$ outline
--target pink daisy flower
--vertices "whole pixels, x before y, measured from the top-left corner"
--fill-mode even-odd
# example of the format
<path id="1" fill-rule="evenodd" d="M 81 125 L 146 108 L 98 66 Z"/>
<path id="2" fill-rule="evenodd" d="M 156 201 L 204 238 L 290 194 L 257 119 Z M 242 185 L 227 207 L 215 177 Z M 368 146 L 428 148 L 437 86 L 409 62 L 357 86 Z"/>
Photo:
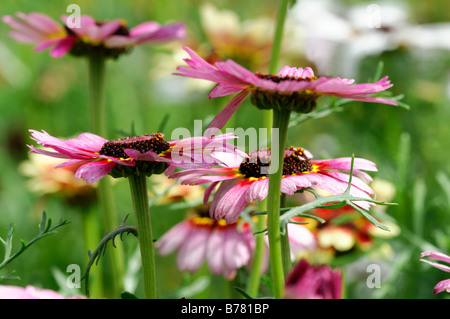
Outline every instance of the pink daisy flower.
<path id="1" fill-rule="evenodd" d="M 244 222 L 239 219 L 229 225 L 223 219 L 219 220 L 212 219 L 204 213 L 197 213 L 174 226 L 155 243 L 160 255 L 165 256 L 177 250 L 177 266 L 180 271 L 196 272 L 206 260 L 208 267 L 214 275 L 221 275 L 230 280 L 234 278 L 239 268 L 244 267 L 251 267 L 256 242 L 249 222 Z M 313 234 L 303 225 L 288 224 L 288 230 L 292 261 L 304 251 L 312 251 L 316 246 L 316 241 Z M 268 264 L 268 241 L 266 240 L 266 251 L 261 271 L 266 272 Z"/>
<path id="2" fill-rule="evenodd" d="M 206 261 L 208 267 L 214 275 L 220 275 L 230 280 L 234 278 L 238 269 L 249 264 L 252 256 L 255 244 L 250 224 L 246 222 L 239 223 L 238 219 L 235 223 L 228 224 L 223 220 L 216 221 L 208 217 L 204 217 L 200 215 L 195 215 L 177 224 L 166 233 L 155 243 L 155 247 L 159 250 L 159 254 L 165 256 L 178 249 L 177 260 L 177 266 L 180 271 L 196 272 Z"/>
<path id="3" fill-rule="evenodd" d="M 67 24 L 68 20 L 67 16 L 62 16 L 62 21 L 66 24 L 66 28 L 71 36 L 76 39 L 70 53 L 77 55 L 91 54 L 92 50 L 105 54 L 109 56 L 116 57 L 122 53 L 126 52 L 131 48 L 137 45 L 148 43 L 159 43 L 172 40 L 181 39 L 185 37 L 186 31 L 183 23 L 176 23 L 168 25 L 161 25 L 156 22 L 145 22 L 130 29 L 127 26 L 125 21 L 121 19 L 117 19 L 112 21 L 100 22 L 87 15 L 80 16 L 80 27 L 71 27 Z"/>
<path id="4" fill-rule="evenodd" d="M 180 72 L 173 74 L 189 77 L 208 80 L 219 84 L 209 93 L 209 98 L 219 97 L 238 93 L 224 108 L 211 123 L 209 127 L 222 128 L 245 99 L 251 94 L 251 102 L 259 108 L 266 109 L 279 108 L 301 113 L 308 113 L 316 107 L 316 99 L 322 96 L 331 96 L 362 101 L 398 105 L 395 101 L 370 95 L 384 91 L 393 86 L 387 76 L 374 83 L 354 84 L 354 79 L 343 79 L 338 77 L 316 76 L 310 67 L 300 68 L 285 66 L 275 75 L 252 72 L 232 60 L 220 61 L 211 64 L 204 60 L 188 47 L 183 47 L 191 57 L 185 60 L 188 66 L 181 66 L 176 69 Z"/>
<path id="5" fill-rule="evenodd" d="M 440 252 L 434 251 L 427 251 L 421 253 L 421 258 L 426 257 L 433 259 L 437 261 L 441 261 L 450 264 L 450 256 L 444 254 Z M 445 279 L 447 280 L 440 281 L 434 288 L 433 293 L 436 294 L 440 293 L 444 291 L 450 293 L 450 279 Z M 450 272 L 450 266 L 444 265 L 440 263 L 434 262 L 429 261 L 425 259 L 420 259 L 420 260 L 429 264 L 432 266 L 437 268 L 446 272 Z"/>
<path id="6" fill-rule="evenodd" d="M 341 271 L 331 269 L 328 265 L 317 266 L 311 265 L 304 259 L 302 259 L 288 276 L 286 280 L 285 292 L 286 298 L 293 299 L 341 299 L 343 287 Z"/>
<path id="7" fill-rule="evenodd" d="M 51 18 L 44 14 L 35 12 L 27 14 L 20 12 L 16 13 L 17 18 L 7 15 L 2 17 L 2 21 L 9 25 L 13 29 L 9 33 L 10 36 L 17 41 L 22 43 L 35 44 L 35 51 L 41 51 L 47 48 L 52 47 L 50 55 L 55 58 L 60 57 L 66 54 L 74 44 L 74 39 L 68 36 L 66 29 L 60 24 Z"/>
<path id="8" fill-rule="evenodd" d="M 219 219 L 224 218 L 227 223 L 233 223 L 239 216 L 247 204 L 257 200 L 262 201 L 268 194 L 268 170 L 270 163 L 270 150 L 251 152 L 247 158 L 228 163 L 228 167 L 224 167 L 204 169 L 189 169 L 172 174 L 169 178 L 176 178 L 183 184 L 195 185 L 211 183 L 205 192 L 204 203 L 206 203 L 214 189 L 219 186 L 213 197 L 210 208 L 210 216 Z M 352 159 L 349 157 L 323 160 L 310 160 L 304 149 L 291 147 L 285 150 L 283 169 L 283 174 L 281 182 L 281 192 L 288 195 L 292 195 L 297 191 L 307 188 L 320 189 L 335 195 L 342 194 L 346 189 L 348 185 Z M 374 163 L 363 158 L 354 158 L 353 173 L 350 191 L 350 195 L 370 199 L 373 191 L 367 184 L 373 179 L 365 171 L 378 171 Z M 372 203 L 364 201 L 359 201 L 354 203 L 364 209 L 369 209 Z"/>
<path id="9" fill-rule="evenodd" d="M 55 151 L 39 149 L 29 145 L 30 152 L 68 160 L 55 167 L 61 167 L 72 165 L 79 165 L 75 173 L 75 177 L 84 179 L 88 183 L 94 183 L 110 173 L 113 177 L 125 177 L 135 173 L 136 169 L 147 175 L 162 173 L 166 168 L 168 173 L 172 172 L 176 167 L 189 168 L 205 168 L 215 165 L 228 165 L 223 160 L 219 160 L 216 155 L 229 153 L 238 154 L 233 145 L 226 142 L 237 137 L 231 134 L 223 134 L 211 138 L 197 137 L 165 142 L 162 134 L 158 133 L 109 141 L 97 135 L 89 133 L 83 133 L 72 139 L 62 140 L 50 135 L 44 131 L 40 132 L 30 129 L 32 139 L 44 147 L 50 148 Z"/>
<path id="10" fill-rule="evenodd" d="M 69 23 L 69 17 L 64 14 L 61 18 L 63 24 L 58 23 L 51 18 L 41 13 L 33 13 L 25 14 L 18 11 L 15 18 L 11 16 L 5 16 L 1 19 L 13 28 L 9 35 L 19 42 L 36 44 L 36 52 L 54 46 L 49 55 L 56 58 L 61 57 L 68 53 L 75 55 L 88 55 L 95 52 L 116 58 L 122 53 L 137 45 L 148 43 L 156 43 L 185 38 L 186 32 L 183 22 L 166 25 L 161 25 L 156 22 L 145 22 L 130 29 L 126 26 L 126 22 L 121 19 L 103 22 L 98 21 L 87 15 L 80 16 L 79 25 Z"/>

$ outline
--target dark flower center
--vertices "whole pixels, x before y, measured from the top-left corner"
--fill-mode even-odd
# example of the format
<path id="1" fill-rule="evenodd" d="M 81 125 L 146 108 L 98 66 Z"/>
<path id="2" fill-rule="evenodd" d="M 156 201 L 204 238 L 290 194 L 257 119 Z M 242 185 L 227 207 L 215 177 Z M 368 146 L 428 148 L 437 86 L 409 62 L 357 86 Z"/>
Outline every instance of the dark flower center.
<path id="1" fill-rule="evenodd" d="M 239 172 L 247 178 L 259 178 L 268 176 L 270 161 L 270 151 L 269 149 L 250 153 L 248 158 L 240 165 Z M 296 148 L 292 147 L 285 149 L 283 168 L 283 175 L 292 175 L 300 173 L 312 171 L 313 167 L 311 161 L 305 154 L 304 150 L 301 148 Z"/>
<path id="2" fill-rule="evenodd" d="M 255 75 L 260 78 L 263 79 L 269 80 L 273 82 L 278 83 L 285 81 L 309 81 L 309 82 L 313 81 L 317 79 L 318 78 L 314 76 L 312 77 L 304 77 L 298 78 L 300 77 L 286 76 L 282 76 L 271 74 L 262 73 L 256 72 Z"/>
<path id="3" fill-rule="evenodd" d="M 145 153 L 149 151 L 152 151 L 158 154 L 167 150 L 171 147 L 164 139 L 162 134 L 158 133 L 152 133 L 154 134 L 135 137 L 129 137 L 122 139 L 115 140 L 104 143 L 99 153 L 100 155 L 104 155 L 119 158 L 130 158 L 124 151 L 126 149 L 133 149 L 137 150 L 142 153 Z"/>
<path id="4" fill-rule="evenodd" d="M 111 35 L 118 35 L 127 36 L 130 34 L 129 30 L 125 25 L 121 24 L 120 27 Z M 65 28 L 68 34 L 76 36 L 76 33 L 70 28 L 66 25 L 64 25 Z M 104 22 L 97 21 L 94 23 L 98 26 L 101 26 L 106 23 Z"/>
<path id="5" fill-rule="evenodd" d="M 320 96 L 318 93 L 305 91 L 285 92 L 280 92 L 276 90 L 269 90 L 257 88 L 252 91 L 250 99 L 251 103 L 260 109 L 266 110 L 270 109 L 287 110 L 298 113 L 308 113 L 316 108 L 316 99 Z M 255 73 L 256 76 L 262 79 L 269 80 L 275 83 L 280 83 L 284 81 L 296 81 L 298 82 L 303 81 L 312 82 L 318 78 L 314 76 L 310 77 L 305 77 L 285 76 L 262 73 Z"/>
<path id="6" fill-rule="evenodd" d="M 107 48 L 102 44 L 93 44 L 85 41 L 79 38 L 77 34 L 69 27 L 65 26 L 65 28 L 68 34 L 69 35 L 77 38 L 76 42 L 70 50 L 70 54 L 77 56 L 89 56 L 98 55 L 112 58 L 117 59 L 121 54 L 126 53 L 131 49 L 129 48 L 124 48 L 120 47 L 116 48 Z M 112 35 L 129 36 L 130 33 L 128 27 L 122 24 L 120 26 Z M 104 22 L 96 22 L 96 26 L 100 26 L 104 24 Z"/>

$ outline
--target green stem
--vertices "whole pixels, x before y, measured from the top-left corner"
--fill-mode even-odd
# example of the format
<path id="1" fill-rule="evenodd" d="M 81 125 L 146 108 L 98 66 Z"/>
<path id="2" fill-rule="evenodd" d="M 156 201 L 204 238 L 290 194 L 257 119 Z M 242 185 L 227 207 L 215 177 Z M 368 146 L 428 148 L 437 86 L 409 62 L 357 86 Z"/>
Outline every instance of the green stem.
<path id="1" fill-rule="evenodd" d="M 265 247 L 264 233 L 258 233 L 255 237 L 256 244 L 255 247 L 251 269 L 249 280 L 247 284 L 247 292 L 251 297 L 257 298 L 260 284 L 261 276 L 261 270 L 264 259 Z M 267 220 L 266 215 L 260 215 L 257 222 L 255 232 L 258 232 L 266 228 Z M 260 202 L 260 206 L 265 206 L 265 201 L 261 203 Z"/>
<path id="2" fill-rule="evenodd" d="M 292 263 L 291 262 L 291 256 L 289 240 L 287 224 L 281 227 L 283 227 L 281 237 L 281 243 L 282 255 L 284 274 L 286 275 L 290 273 Z M 282 208 L 286 207 L 286 194 L 281 194 L 281 199 L 280 208 Z"/>
<path id="3" fill-rule="evenodd" d="M 269 74 L 273 74 L 277 71 L 278 67 L 278 63 L 281 49 L 281 44 L 283 36 L 284 29 L 284 25 L 287 13 L 288 5 L 289 0 L 282 0 L 280 4 L 276 26 L 274 37 L 271 50 L 271 57 L 269 67 Z"/>
<path id="4" fill-rule="evenodd" d="M 270 264 L 275 298 L 282 298 L 284 293 L 284 276 L 283 255 L 281 247 L 280 221 L 281 189 L 281 181 L 283 170 L 284 152 L 290 115 L 290 111 L 286 110 L 281 110 L 273 109 L 273 129 L 279 129 L 278 135 L 278 139 L 272 135 L 271 150 L 272 148 L 271 159 L 271 165 L 269 179 L 268 206 L 268 232 L 269 240 Z M 273 153 L 274 146 L 277 146 L 279 152 Z M 272 165 L 278 165 L 274 167 Z M 272 171 L 275 168 L 275 172 Z"/>
<path id="5" fill-rule="evenodd" d="M 284 24 L 288 7 L 288 0 L 282 0 L 280 4 L 275 32 L 272 45 L 270 63 L 268 72 L 274 75 L 277 71 L 284 29 Z M 250 296 L 255 296 L 256 298 L 259 289 L 261 273 L 261 269 L 263 261 L 265 248 L 264 234 L 256 235 L 256 245 L 254 253 L 254 259 L 247 289 Z M 264 127 L 267 128 L 269 133 L 272 126 L 273 111 L 270 110 L 263 112 Z M 257 231 L 264 229 L 267 224 L 267 216 L 258 216 Z M 261 208 L 266 205 L 266 201 L 259 204 Z"/>
<path id="6" fill-rule="evenodd" d="M 282 38 L 283 40 L 284 25 L 287 13 L 288 7 L 288 0 L 282 0 L 280 4 L 274 36 L 272 45 L 271 50 L 271 54 L 269 66 L 269 71 L 268 69 L 269 74 L 274 74 L 278 71 L 279 55 L 280 57 Z M 265 111 L 264 114 L 264 125 L 268 128 L 272 127 L 272 111 Z"/>
<path id="7" fill-rule="evenodd" d="M 137 172 L 137 173 L 128 177 L 136 220 L 138 232 L 138 237 L 141 256 L 142 268 L 143 273 L 144 295 L 146 299 L 156 299 L 156 281 L 155 258 L 155 253 L 154 249 L 151 222 L 149 203 L 147 191 L 146 176 Z"/>
<path id="8" fill-rule="evenodd" d="M 88 62 L 89 82 L 89 96 L 91 132 L 99 135 L 105 137 L 107 132 L 106 127 L 106 115 L 105 92 L 105 67 L 106 61 L 101 55 L 93 54 L 89 56 Z"/>
<path id="9" fill-rule="evenodd" d="M 103 137 L 107 137 L 106 118 L 105 91 L 105 66 L 106 62 L 103 56 L 94 54 L 88 58 L 89 91 L 90 131 Z M 114 194 L 110 182 L 107 178 L 103 178 L 99 183 L 98 188 L 99 204 L 103 220 L 104 231 L 108 232 L 116 228 L 118 221 L 114 203 Z M 116 295 L 123 289 L 123 281 L 125 264 L 124 259 L 124 254 L 120 244 L 109 253 L 110 259 L 110 265 L 112 277 L 109 281 Z"/>

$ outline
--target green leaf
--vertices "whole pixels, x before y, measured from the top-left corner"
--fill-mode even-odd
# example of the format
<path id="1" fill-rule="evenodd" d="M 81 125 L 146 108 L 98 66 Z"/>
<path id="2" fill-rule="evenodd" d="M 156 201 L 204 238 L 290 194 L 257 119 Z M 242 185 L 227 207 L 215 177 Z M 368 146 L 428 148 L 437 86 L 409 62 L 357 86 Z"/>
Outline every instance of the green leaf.
<path id="1" fill-rule="evenodd" d="M 11 255 L 12 251 L 12 244 L 13 224 L 11 224 L 8 230 L 8 234 L 6 242 L 3 239 L 2 241 L 5 245 L 5 256 L 4 260 L 0 264 L 0 269 L 1 269 L 8 264 L 18 257 L 27 249 L 39 240 L 55 232 L 57 228 L 70 223 L 62 219 L 56 226 L 51 227 L 51 220 L 47 221 L 47 216 L 44 210 L 41 222 L 39 226 L 38 234 L 30 241 L 26 244 L 24 240 L 20 240 L 21 248 L 15 253 Z"/>
<path id="2" fill-rule="evenodd" d="M 84 273 L 80 280 L 85 280 L 85 288 L 86 296 L 89 296 L 89 277 L 90 269 L 94 264 L 98 265 L 99 260 L 105 254 L 108 242 L 111 241 L 114 248 L 116 247 L 114 242 L 115 238 L 119 235 L 121 240 L 123 240 L 123 233 L 129 234 L 133 234 L 136 238 L 138 235 L 136 226 L 124 226 L 125 222 L 128 217 L 128 213 L 119 226 L 119 227 L 110 232 L 105 234 L 98 246 L 94 251 L 95 252 L 88 251 L 89 260 Z"/>
<path id="3" fill-rule="evenodd" d="M 237 291 L 243 296 L 247 299 L 255 299 L 252 297 L 243 290 L 243 289 L 239 287 L 235 287 L 233 288 Z"/>

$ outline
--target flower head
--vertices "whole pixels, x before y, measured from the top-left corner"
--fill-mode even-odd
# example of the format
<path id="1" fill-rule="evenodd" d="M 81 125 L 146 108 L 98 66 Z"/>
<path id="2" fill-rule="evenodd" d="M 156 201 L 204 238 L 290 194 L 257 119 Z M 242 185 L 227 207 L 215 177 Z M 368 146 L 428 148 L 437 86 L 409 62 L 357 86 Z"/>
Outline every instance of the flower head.
<path id="1" fill-rule="evenodd" d="M 55 58 L 63 56 L 68 53 L 78 56 L 101 54 L 108 57 L 117 58 L 120 54 L 128 52 L 134 46 L 146 43 L 157 43 L 184 38 L 186 31 L 183 23 L 176 23 L 168 25 L 161 25 L 156 22 L 145 22 L 129 29 L 124 20 L 120 19 L 109 21 L 98 21 L 87 15 L 81 15 L 77 24 L 64 14 L 61 18 L 63 24 L 58 23 L 51 18 L 41 13 L 32 13 L 26 14 L 19 12 L 16 18 L 9 16 L 4 16 L 2 20 L 14 29 L 9 33 L 16 41 L 37 44 L 36 52 L 52 46 L 50 55 Z"/>
<path id="2" fill-rule="evenodd" d="M 231 134 L 223 134 L 210 138 L 200 137 L 188 138 L 172 141 L 165 141 L 162 133 L 132 137 L 110 141 L 91 133 L 82 133 L 76 138 L 62 140 L 49 135 L 46 131 L 39 132 L 34 130 L 30 130 L 33 140 L 44 147 L 52 148 L 54 152 L 28 145 L 30 152 L 68 160 L 56 167 L 75 165 L 79 166 L 75 173 L 75 177 L 82 178 L 88 183 L 94 183 L 110 173 L 113 177 L 126 177 L 137 172 L 136 170 L 148 176 L 154 173 L 159 174 L 165 171 L 172 172 L 176 167 L 191 168 L 203 168 L 225 163 L 217 158 L 216 154 L 235 152 L 234 146 L 225 142 L 236 137 Z"/>
<path id="3" fill-rule="evenodd" d="M 342 299 L 342 276 L 340 271 L 331 269 L 328 265 L 317 266 L 311 265 L 304 259 L 302 259 L 288 276 L 286 280 L 286 285 L 285 289 L 287 298 L 308 299 Z"/>
<path id="4" fill-rule="evenodd" d="M 167 232 L 155 243 L 160 255 L 167 255 L 178 249 L 177 260 L 177 266 L 180 271 L 196 272 L 203 264 L 206 261 L 209 268 L 214 275 L 221 275 L 228 279 L 234 279 L 238 269 L 248 265 L 251 259 L 254 249 L 255 243 L 251 229 L 251 225 L 247 222 L 236 221 L 235 223 L 228 224 L 223 220 L 217 221 L 197 213 L 197 215 L 192 216 L 176 225 Z"/>
<path id="5" fill-rule="evenodd" d="M 194 185 L 211 183 L 205 193 L 204 202 L 206 203 L 213 190 L 219 185 L 214 195 L 210 209 L 210 215 L 217 219 L 224 218 L 229 224 L 236 220 L 247 204 L 259 200 L 263 200 L 268 194 L 268 170 L 270 163 L 270 149 L 251 153 L 244 160 L 240 159 L 233 163 L 229 162 L 228 167 L 224 167 L 204 169 L 191 169 L 174 173 L 170 177 L 179 179 L 182 184 Z M 288 195 L 292 195 L 297 191 L 307 188 L 319 188 L 337 195 L 343 193 L 348 185 L 352 159 L 348 157 L 324 160 L 311 160 L 304 149 L 291 147 L 285 150 L 283 169 L 283 174 L 281 182 L 281 192 Z M 359 158 L 354 158 L 353 173 L 350 191 L 350 195 L 370 199 L 373 191 L 366 183 L 371 182 L 371 177 L 362 170 L 377 171 L 375 163 Z M 359 201 L 354 203 L 365 209 L 370 208 L 371 202 Z"/>
<path id="6" fill-rule="evenodd" d="M 434 251 L 426 251 L 421 253 L 421 258 L 427 257 L 433 259 L 437 261 L 441 261 L 450 264 L 450 256 L 444 254 L 440 252 Z M 450 293 L 450 279 L 445 279 L 447 280 L 440 281 L 434 288 L 433 293 L 436 294 L 440 293 L 444 291 L 445 291 Z M 437 268 L 446 272 L 450 272 L 450 266 L 435 262 L 431 262 L 425 259 L 420 259 L 420 260 L 429 264 L 432 266 Z"/>
<path id="7" fill-rule="evenodd" d="M 80 16 L 80 26 L 69 26 L 67 22 L 67 17 L 63 15 L 62 19 L 66 25 L 69 34 L 76 39 L 70 53 L 76 55 L 89 55 L 95 52 L 102 54 L 106 56 L 117 57 L 121 54 L 126 52 L 134 46 L 146 43 L 158 43 L 183 38 L 186 33 L 185 28 L 183 23 L 176 23 L 164 26 L 156 22 L 146 22 L 129 29 L 125 21 L 121 19 L 103 22 L 97 21 L 93 18 L 87 15 Z"/>
<path id="8" fill-rule="evenodd" d="M 373 102 L 397 105 L 395 101 L 370 95 L 384 91 L 393 86 L 386 76 L 375 83 L 354 84 L 354 80 L 336 77 L 316 76 L 310 67 L 300 68 L 284 66 L 277 75 L 252 72 L 232 60 L 220 61 L 211 64 L 204 60 L 188 47 L 183 47 L 191 57 L 185 60 L 188 66 L 177 67 L 178 73 L 173 74 L 189 77 L 208 80 L 218 84 L 210 93 L 209 98 L 218 97 L 238 93 L 216 117 L 210 125 L 210 127 L 222 128 L 245 99 L 251 94 L 251 100 L 258 108 L 267 109 L 279 108 L 301 113 L 308 113 L 316 107 L 316 99 L 322 96 L 331 96 L 369 102 Z"/>

